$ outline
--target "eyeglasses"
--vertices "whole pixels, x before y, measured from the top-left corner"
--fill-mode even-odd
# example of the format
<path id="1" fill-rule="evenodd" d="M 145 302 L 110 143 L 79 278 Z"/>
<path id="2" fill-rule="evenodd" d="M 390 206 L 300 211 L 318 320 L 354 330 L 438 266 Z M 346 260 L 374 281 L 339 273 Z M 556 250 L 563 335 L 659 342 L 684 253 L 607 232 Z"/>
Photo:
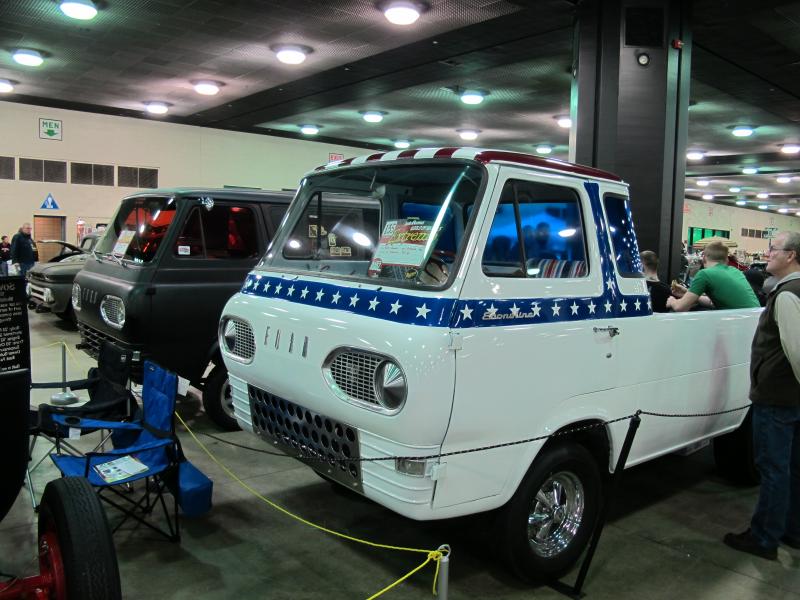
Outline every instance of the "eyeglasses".
<path id="1" fill-rule="evenodd" d="M 783 251 L 791 252 L 794 250 L 789 249 L 773 247 L 770 247 L 769 250 L 770 253 L 774 252 Z"/>

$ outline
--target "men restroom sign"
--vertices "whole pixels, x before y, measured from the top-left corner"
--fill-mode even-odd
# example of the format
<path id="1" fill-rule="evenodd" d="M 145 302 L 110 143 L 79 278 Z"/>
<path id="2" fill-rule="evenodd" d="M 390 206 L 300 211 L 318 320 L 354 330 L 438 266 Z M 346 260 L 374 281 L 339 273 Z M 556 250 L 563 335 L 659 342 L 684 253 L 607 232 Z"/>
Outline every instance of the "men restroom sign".
<path id="1" fill-rule="evenodd" d="M 43 139 L 62 140 L 62 120 L 39 118 L 39 137 Z"/>

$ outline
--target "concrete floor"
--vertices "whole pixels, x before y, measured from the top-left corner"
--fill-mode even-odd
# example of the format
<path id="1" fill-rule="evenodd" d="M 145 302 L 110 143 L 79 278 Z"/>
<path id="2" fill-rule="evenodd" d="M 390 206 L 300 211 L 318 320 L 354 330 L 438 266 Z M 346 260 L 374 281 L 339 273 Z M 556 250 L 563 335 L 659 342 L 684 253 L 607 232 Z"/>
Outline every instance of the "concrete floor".
<path id="1" fill-rule="evenodd" d="M 181 434 L 185 452 L 215 483 L 213 510 L 203 518 L 183 521 L 183 538 L 180 545 L 162 541 L 146 530 L 127 527 L 115 534 L 124 598 L 227 599 L 312 599 L 367 598 L 421 562 L 421 556 L 373 549 L 321 534 L 274 511 L 228 478 L 219 467 L 212 463 L 185 433 Z M 731 551 L 720 542 L 725 532 L 746 527 L 757 490 L 734 487 L 716 475 L 709 448 L 688 457 L 670 456 L 626 472 L 611 520 L 605 531 L 584 589 L 589 598 L 800 600 L 800 551 L 781 548 L 777 563 Z M 484 517 L 429 523 L 409 521 L 346 491 L 336 489 L 294 460 L 241 449 L 200 436 L 220 459 L 258 491 L 297 514 L 332 529 L 378 542 L 434 549 L 445 542 L 453 547 L 449 598 L 552 599 L 565 597 L 545 586 L 530 587 L 513 578 L 495 558 L 491 548 L 491 519 Z M 9 516 L 0 525 L 0 572 L 30 574 L 35 566 L 36 517 L 23 490 Z M 73 348 L 79 336 L 53 316 L 31 314 L 33 380 L 55 380 L 60 376 L 59 348 L 45 346 L 62 338 Z M 430 567 L 383 596 L 388 599 L 430 599 L 433 571 Z M 179 403 L 179 413 L 198 432 L 218 433 L 202 412 L 199 398 L 192 393 Z M 69 378 L 83 377 L 92 360 L 75 350 L 69 362 Z M 58 475 L 47 460 L 34 474 L 37 489 Z M 218 434 L 225 439 L 261 449 L 264 445 L 244 432 Z M 32 401 L 47 400 L 49 394 L 36 391 Z M 41 445 L 35 458 L 45 453 Z M 564 579 L 573 582 L 576 572 Z"/>

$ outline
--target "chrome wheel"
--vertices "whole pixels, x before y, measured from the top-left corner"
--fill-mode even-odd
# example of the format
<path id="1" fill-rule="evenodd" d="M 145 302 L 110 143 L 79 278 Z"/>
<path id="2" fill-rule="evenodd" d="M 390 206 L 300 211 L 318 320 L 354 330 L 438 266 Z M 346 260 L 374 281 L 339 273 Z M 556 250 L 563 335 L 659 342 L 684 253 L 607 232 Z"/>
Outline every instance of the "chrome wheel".
<path id="1" fill-rule="evenodd" d="M 551 558 L 563 552 L 570 544 L 575 537 L 582 522 L 585 505 L 585 492 L 580 479 L 573 472 L 563 471 L 550 476 L 537 491 L 529 509 L 527 531 L 530 548 L 538 557 Z"/>
<path id="2" fill-rule="evenodd" d="M 230 380 L 226 378 L 225 382 L 220 389 L 220 405 L 222 408 L 224 413 L 228 416 L 235 419 L 234 404 L 233 405 L 232 389 L 230 384 Z"/>

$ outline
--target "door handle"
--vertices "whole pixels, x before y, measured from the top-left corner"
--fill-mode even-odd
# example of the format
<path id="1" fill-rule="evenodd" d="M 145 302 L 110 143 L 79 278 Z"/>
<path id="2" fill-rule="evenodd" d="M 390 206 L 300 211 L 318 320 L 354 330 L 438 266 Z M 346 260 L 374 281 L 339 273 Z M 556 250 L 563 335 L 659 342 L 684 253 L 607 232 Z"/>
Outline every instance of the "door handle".
<path id="1" fill-rule="evenodd" d="M 594 333 L 599 333 L 603 332 L 608 333 L 609 337 L 613 338 L 614 337 L 620 334 L 619 328 L 614 326 L 609 326 L 607 327 L 594 327 L 593 329 Z"/>

